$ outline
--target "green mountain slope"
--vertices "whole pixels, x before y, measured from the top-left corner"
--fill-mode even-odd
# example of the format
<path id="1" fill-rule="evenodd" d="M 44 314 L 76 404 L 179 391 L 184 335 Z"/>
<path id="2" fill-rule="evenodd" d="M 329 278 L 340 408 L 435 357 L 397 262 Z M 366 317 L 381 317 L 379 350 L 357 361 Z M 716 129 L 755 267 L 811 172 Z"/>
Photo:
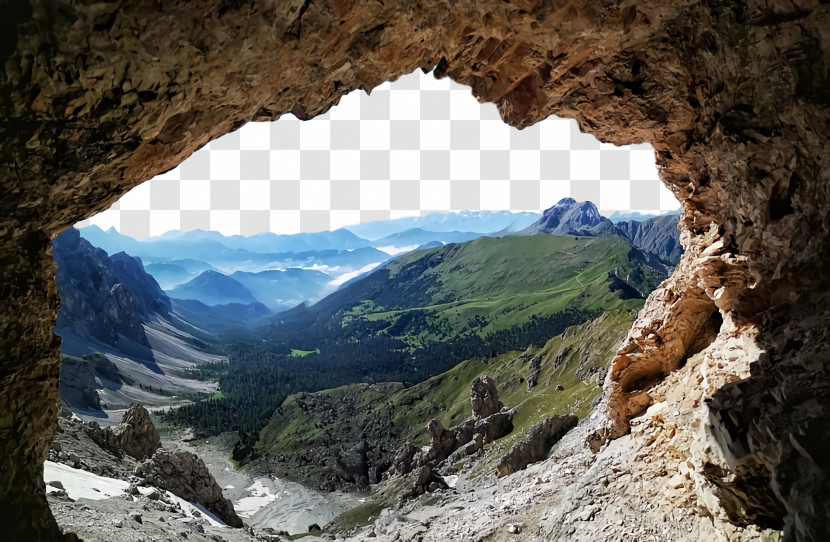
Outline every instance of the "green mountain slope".
<path id="1" fill-rule="evenodd" d="M 471 416 L 470 385 L 476 377 L 486 374 L 495 380 L 501 401 L 508 407 L 516 409 L 513 432 L 498 441 L 506 449 L 522 437 L 533 424 L 551 415 L 571 413 L 581 417 L 587 414 L 592 400 L 601 390 L 602 379 L 616 348 L 627 332 L 636 316 L 637 307 L 606 312 L 594 320 L 567 328 L 565 332 L 551 339 L 541 348 L 531 348 L 524 352 L 511 352 L 487 359 L 477 358 L 463 361 L 448 371 L 410 387 L 399 383 L 353 384 L 311 394 L 302 393 L 288 397 L 261 432 L 257 450 L 269 468 L 276 468 L 276 474 L 329 489 L 342 485 L 336 460 L 341 449 L 347 449 L 359 443 L 364 436 L 370 445 L 369 464 L 382 472 L 402 444 L 408 440 L 419 445 L 427 444 L 426 424 L 434 417 L 447 428 Z"/>
<path id="2" fill-rule="evenodd" d="M 263 326 L 250 326 L 222 351 L 231 361 L 228 372 L 219 379 L 224 398 L 177 409 L 174 420 L 189 425 L 206 434 L 238 429 L 241 443 L 235 455 L 239 460 L 251 450 L 269 417 L 288 395 L 300 391 L 311 392 L 359 382 L 420 382 L 453 368 L 466 359 L 489 359 L 507 352 L 542 346 L 552 337 L 559 335 L 568 327 L 594 319 L 606 311 L 637 309 L 644 298 L 665 276 L 666 268 L 659 260 L 635 248 L 620 237 L 563 237 L 542 235 L 487 238 L 407 254 L 311 306 L 301 306 L 268 318 Z M 304 356 L 291 356 L 296 351 L 309 352 Z"/>
<path id="3" fill-rule="evenodd" d="M 488 338 L 498 351 L 500 341 L 513 348 L 539 344 L 568 325 L 581 322 L 601 311 L 631 306 L 630 300 L 645 297 L 665 276 L 666 268 L 656 259 L 634 248 L 620 237 L 560 237 L 541 234 L 527 237 L 481 238 L 469 242 L 410 253 L 399 258 L 361 280 L 309 307 L 291 311 L 274 319 L 270 337 L 297 342 L 292 347 L 306 350 L 325 349 L 328 343 L 342 344 L 380 336 L 400 341 L 400 347 L 413 354 L 417 348 L 437 343 L 456 342 L 471 337 Z M 547 335 L 531 338 L 533 327 L 553 332 Z M 500 332 L 511 337 L 496 337 Z"/>

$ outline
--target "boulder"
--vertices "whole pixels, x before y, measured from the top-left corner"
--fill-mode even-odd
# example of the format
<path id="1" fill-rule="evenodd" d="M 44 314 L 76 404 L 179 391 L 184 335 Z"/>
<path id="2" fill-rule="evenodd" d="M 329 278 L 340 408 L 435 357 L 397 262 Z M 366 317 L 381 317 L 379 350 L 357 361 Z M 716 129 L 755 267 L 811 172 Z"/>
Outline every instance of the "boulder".
<path id="1" fill-rule="evenodd" d="M 440 421 L 436 419 L 432 419 L 428 424 L 426 429 L 430 439 L 428 448 L 424 451 L 416 456 L 415 460 L 418 465 L 422 465 L 433 462 L 440 462 L 451 454 L 456 449 L 456 439 L 453 432 L 445 429 Z"/>
<path id="2" fill-rule="evenodd" d="M 96 444 L 120 458 L 126 454 L 140 461 L 152 455 L 160 446 L 160 436 L 151 419 L 148 411 L 142 405 L 135 403 L 127 410 L 122 421 L 118 426 L 101 428 L 97 422 L 93 421 L 88 422 L 85 429 L 86 433 Z"/>
<path id="3" fill-rule="evenodd" d="M 134 404 L 127 410 L 121 423 L 113 429 L 118 448 L 128 455 L 138 460 L 142 460 L 151 456 L 160 446 L 160 436 L 151 419 L 148 411 L 141 404 Z"/>
<path id="4" fill-rule="evenodd" d="M 336 458 L 336 471 L 339 477 L 347 482 L 353 482 L 362 489 L 368 488 L 369 483 L 369 479 L 367 455 L 369 448 L 368 444 L 364 435 L 360 442 L 348 449 L 341 451 Z"/>
<path id="5" fill-rule="evenodd" d="M 217 483 L 202 460 L 198 456 L 186 451 L 169 451 L 159 448 L 151 457 L 140 464 L 136 469 L 135 474 L 144 479 L 146 483 L 161 489 L 166 490 L 183 499 L 201 504 L 228 525 L 237 528 L 243 527 L 243 522 L 236 513 L 230 500 L 223 496 L 222 489 Z"/>
<path id="6" fill-rule="evenodd" d="M 395 473 L 399 475 L 405 475 L 412 471 L 414 467 L 414 459 L 419 450 L 416 446 L 409 441 L 407 441 L 398 451 L 393 461 L 392 467 Z"/>
<path id="7" fill-rule="evenodd" d="M 503 406 L 499 400 L 495 384 L 492 378 L 486 375 L 482 375 L 474 380 L 471 387 L 470 395 L 473 417 L 476 419 L 485 418 L 501 410 Z"/>
<path id="8" fill-rule="evenodd" d="M 413 488 L 415 493 L 420 495 L 426 492 L 432 492 L 441 489 L 448 489 L 448 485 L 444 479 L 439 475 L 428 465 L 425 465 L 420 467 L 415 477 Z"/>
<path id="9" fill-rule="evenodd" d="M 497 468 L 498 477 L 502 477 L 524 469 L 531 463 L 544 459 L 552 447 L 565 433 L 576 425 L 578 420 L 576 416 L 567 415 L 549 417 L 534 425 L 525 437 L 510 450 L 502 459 Z"/>

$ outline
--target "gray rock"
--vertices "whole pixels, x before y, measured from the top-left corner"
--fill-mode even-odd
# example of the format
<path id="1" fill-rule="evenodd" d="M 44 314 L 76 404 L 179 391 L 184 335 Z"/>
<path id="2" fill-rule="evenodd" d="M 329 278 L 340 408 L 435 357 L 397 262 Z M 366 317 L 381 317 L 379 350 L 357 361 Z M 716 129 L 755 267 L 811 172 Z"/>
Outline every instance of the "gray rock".
<path id="1" fill-rule="evenodd" d="M 236 513 L 230 500 L 224 498 L 221 487 L 217 483 L 202 460 L 191 452 L 181 451 L 172 452 L 159 448 L 151 458 L 141 463 L 136 469 L 136 474 L 144 478 L 146 482 L 160 489 L 166 490 L 188 501 L 200 503 L 231 527 L 243 527 L 243 522 Z"/>
<path id="2" fill-rule="evenodd" d="M 473 417 L 477 419 L 485 418 L 501 410 L 503 406 L 499 400 L 497 391 L 494 380 L 485 374 L 473 380 L 471 387 L 470 395 Z"/>
<path id="3" fill-rule="evenodd" d="M 497 468 L 498 477 L 502 477 L 524 469 L 531 463 L 544 459 L 551 448 L 567 431 L 576 426 L 578 419 L 571 415 L 550 417 L 534 425 L 525 437 L 515 445 L 511 449 L 502 459 Z"/>

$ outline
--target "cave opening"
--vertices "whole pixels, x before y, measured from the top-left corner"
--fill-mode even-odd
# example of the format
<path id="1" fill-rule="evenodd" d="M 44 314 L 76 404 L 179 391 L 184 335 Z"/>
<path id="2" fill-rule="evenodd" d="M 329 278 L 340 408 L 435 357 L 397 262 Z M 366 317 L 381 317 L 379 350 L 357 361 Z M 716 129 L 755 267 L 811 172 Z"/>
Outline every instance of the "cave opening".
<path id="1" fill-rule="evenodd" d="M 348 90 L 373 87 L 401 73 L 436 66 L 481 99 L 498 103 L 500 116 L 511 125 L 527 126 L 554 113 L 577 119 L 580 127 L 618 145 L 651 140 L 656 150 L 661 179 L 684 205 L 681 225 L 687 250 L 672 276 L 652 293 L 615 359 L 607 389 L 608 434 L 637 443 L 630 417 L 652 408 L 651 399 L 619 388 L 619 378 L 681 363 L 715 305 L 724 316 L 718 338 L 693 359 L 705 377 L 688 392 L 709 399 L 711 434 L 721 449 L 718 457 L 689 444 L 690 469 L 714 463 L 744 478 L 750 491 L 768 482 L 785 509 L 784 533 L 796 539 L 821 539 L 828 531 L 828 467 L 809 436 L 826 418 L 827 283 L 828 225 L 827 105 L 818 89 L 827 68 L 826 46 L 820 38 L 828 18 L 827 5 L 772 9 L 762 3 L 734 6 L 707 3 L 616 6 L 573 5 L 526 8 L 501 2 L 424 6 L 323 4 L 275 5 L 263 10 L 242 6 L 213 10 L 180 5 L 163 7 L 140 2 L 129 7 L 42 4 L 4 18 L 17 42 L 4 41 L 0 93 L 4 122 L 2 185 L 3 303 L 0 467 L 9 474 L 0 494 L 4 515 L 23 538 L 61 539 L 44 497 L 43 466 L 58 409 L 58 342 L 53 335 L 58 300 L 50 251 L 50 238 L 70 225 L 108 207 L 119 195 L 163 171 L 169 171 L 200 146 L 250 121 L 275 118 L 288 111 L 306 119 L 328 110 Z M 709 529 L 720 529 L 726 513 L 697 477 L 692 490 L 706 506 Z M 689 362 L 656 386 L 690 374 Z M 739 468 L 755 463 L 765 474 L 755 477 Z M 699 412 L 693 401 L 677 410 L 682 416 Z M 547 524 L 548 533 L 566 532 L 567 526 Z M 810 341 L 793 341 L 795 335 L 815 337 Z"/>

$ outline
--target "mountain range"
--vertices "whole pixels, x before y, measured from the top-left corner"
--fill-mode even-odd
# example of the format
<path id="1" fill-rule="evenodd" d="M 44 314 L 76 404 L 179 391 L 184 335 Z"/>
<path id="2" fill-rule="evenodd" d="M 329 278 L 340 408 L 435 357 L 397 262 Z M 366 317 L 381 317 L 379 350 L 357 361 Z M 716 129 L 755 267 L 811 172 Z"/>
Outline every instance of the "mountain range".
<path id="1" fill-rule="evenodd" d="M 277 366 L 284 375 L 268 397 L 254 401 L 258 414 L 249 416 L 251 429 L 259 426 L 262 414 L 295 389 L 301 372 L 306 383 L 347 383 L 367 378 L 422 380 L 473 356 L 541 344 L 566 327 L 590 320 L 604 311 L 634 308 L 666 275 L 679 256 L 675 215 L 614 224 L 600 215 L 593 203 L 564 199 L 541 215 L 480 213 L 451 218 L 397 221 L 389 234 L 368 240 L 346 230 L 291 236 L 226 237 L 214 232 L 172 232 L 143 242 L 94 227 L 68 230 L 54 240 L 62 307 L 56 332 L 63 337 L 63 353 L 74 357 L 67 367 L 89 367 L 108 406 L 135 396 L 153 403 L 143 386 L 181 395 L 211 391 L 206 384 L 188 379 L 197 366 L 219 364 L 225 357 L 205 354 L 206 341 L 226 352 L 231 341 L 243 344 L 233 354 L 239 361 L 220 384 L 227 397 L 237 394 Z M 100 357 L 89 363 L 80 360 L 99 353 L 120 370 L 125 379 L 116 385 L 101 372 L 111 373 Z M 90 238 L 108 248 L 112 255 L 92 245 Z M 489 234 L 478 230 L 505 226 Z M 477 216 L 485 216 L 484 224 L 474 225 Z M 427 230 L 442 224 L 448 231 Z M 346 372 L 330 373 L 335 365 Z M 238 388 L 235 379 L 248 383 Z"/>
<path id="2" fill-rule="evenodd" d="M 430 215 L 360 225 L 328 232 L 280 235 L 268 232 L 248 237 L 224 236 L 217 232 L 196 230 L 185 232 L 173 231 L 141 242 L 111 230 L 104 231 L 94 226 L 81 229 L 82 236 L 111 254 L 125 252 L 143 259 L 146 269 L 173 299 L 199 301 L 207 306 L 260 303 L 275 312 L 284 311 L 304 302 L 316 302 L 332 292 L 352 283 L 396 256 L 408 252 L 470 241 L 483 236 L 530 235 L 537 234 L 599 236 L 618 235 L 669 264 L 677 264 L 681 251 L 676 215 L 665 215 L 642 221 L 632 220 L 613 223 L 601 215 L 594 204 L 566 198 L 542 213 L 468 212 Z M 355 231 L 372 238 L 359 237 Z"/>
<path id="3" fill-rule="evenodd" d="M 225 357 L 205 353 L 203 342 L 187 331 L 194 326 L 185 323 L 176 315 L 173 302 L 145 270 L 140 259 L 121 252 L 108 256 L 104 250 L 93 246 L 72 227 L 53 239 L 53 256 L 57 265 L 56 278 L 61 301 L 55 331 L 62 339 L 61 395 L 67 406 L 87 412 L 100 412 L 100 408 L 123 408 L 135 401 L 151 404 L 170 403 L 174 395 L 183 398 L 214 392 L 217 384 L 194 378 L 188 373 L 203 367 L 224 363 Z"/>
<path id="4" fill-rule="evenodd" d="M 615 223 L 601 215 L 593 202 L 577 202 L 571 198 L 564 198 L 555 205 L 544 211 L 543 215 L 535 222 L 519 232 L 520 235 L 534 235 L 540 233 L 555 235 L 580 235 L 597 237 L 611 235 L 618 235 L 628 240 L 633 245 L 659 258 L 668 264 L 676 265 L 679 261 L 682 252 L 677 225 L 680 215 L 674 214 L 661 215 L 643 220 L 620 220 Z"/>

